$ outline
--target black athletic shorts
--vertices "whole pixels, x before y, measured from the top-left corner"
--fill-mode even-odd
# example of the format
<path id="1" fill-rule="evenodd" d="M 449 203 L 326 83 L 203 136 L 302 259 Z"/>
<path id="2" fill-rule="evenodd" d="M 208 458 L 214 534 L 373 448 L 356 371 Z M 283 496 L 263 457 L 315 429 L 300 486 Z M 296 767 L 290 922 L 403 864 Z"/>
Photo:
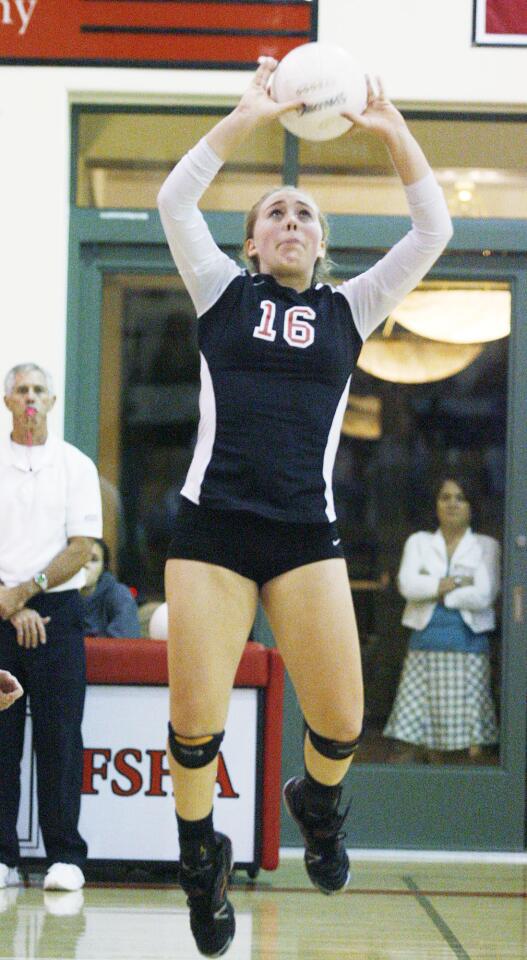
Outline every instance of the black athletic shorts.
<path id="1" fill-rule="evenodd" d="M 197 560 L 225 567 L 255 582 L 261 588 L 265 583 L 289 570 L 324 559 L 343 558 L 344 554 L 336 523 L 290 523 L 269 519 L 250 512 L 212 509 L 196 504 L 181 496 L 179 510 L 173 526 L 173 538 L 169 546 L 168 558 Z"/>

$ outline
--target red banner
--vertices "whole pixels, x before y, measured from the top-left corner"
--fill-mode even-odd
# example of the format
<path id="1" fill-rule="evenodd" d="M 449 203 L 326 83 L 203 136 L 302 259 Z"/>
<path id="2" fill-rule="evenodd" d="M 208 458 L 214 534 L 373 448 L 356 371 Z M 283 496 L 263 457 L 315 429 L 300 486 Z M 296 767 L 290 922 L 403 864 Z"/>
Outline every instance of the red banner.
<path id="1" fill-rule="evenodd" d="M 292 48 L 317 38 L 317 0 L 160 0 L 0 0 L 0 63 L 156 67 L 252 69 L 260 55 L 270 55 L 280 59 Z"/>
<path id="2" fill-rule="evenodd" d="M 478 45 L 495 45 L 518 46 L 527 45 L 527 0 L 475 0 L 474 13 L 474 42 Z"/>

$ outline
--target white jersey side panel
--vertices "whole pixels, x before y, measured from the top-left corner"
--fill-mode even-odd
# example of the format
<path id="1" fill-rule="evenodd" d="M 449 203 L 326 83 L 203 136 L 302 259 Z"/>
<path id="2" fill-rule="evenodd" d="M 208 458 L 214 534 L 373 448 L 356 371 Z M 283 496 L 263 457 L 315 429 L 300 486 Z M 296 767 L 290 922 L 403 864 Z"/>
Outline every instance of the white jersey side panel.
<path id="1" fill-rule="evenodd" d="M 200 503 L 201 488 L 206 469 L 211 460 L 216 433 L 216 406 L 213 383 L 208 364 L 204 356 L 200 352 L 200 370 L 201 384 L 199 404 L 200 416 L 197 441 L 192 461 L 181 494 L 196 504 Z"/>
<path id="2" fill-rule="evenodd" d="M 335 522 L 336 516 L 332 483 L 332 479 L 337 450 L 339 445 L 342 423 L 347 403 L 351 380 L 350 376 L 343 391 L 334 416 L 331 428 L 329 433 L 323 461 L 323 474 L 325 486 L 326 514 L 330 522 Z"/>

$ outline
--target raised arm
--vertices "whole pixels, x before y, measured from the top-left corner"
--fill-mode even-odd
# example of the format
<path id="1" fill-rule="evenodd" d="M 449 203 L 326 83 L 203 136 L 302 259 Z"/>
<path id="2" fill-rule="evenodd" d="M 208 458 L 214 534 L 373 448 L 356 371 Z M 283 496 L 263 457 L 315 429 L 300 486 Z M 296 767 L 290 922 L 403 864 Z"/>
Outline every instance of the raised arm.
<path id="1" fill-rule="evenodd" d="M 158 206 L 161 220 L 172 256 L 199 316 L 218 300 L 220 295 L 239 270 L 236 264 L 218 248 L 198 207 L 200 198 L 222 165 L 222 161 L 203 139 L 181 159 L 162 186 L 158 196 Z"/>
<path id="2" fill-rule="evenodd" d="M 375 90 L 371 78 L 367 77 L 368 95 L 367 107 L 362 114 L 348 113 L 342 114 L 353 121 L 355 129 L 360 128 L 372 133 L 384 142 L 390 154 L 396 170 L 403 184 L 407 186 L 417 182 L 431 172 L 428 162 L 421 148 L 411 133 L 402 115 L 386 96 L 381 79 L 377 78 L 377 90 Z"/>
<path id="3" fill-rule="evenodd" d="M 372 332 L 422 279 L 442 252 L 452 235 L 452 224 L 443 194 L 421 148 L 411 133 L 402 115 L 386 97 L 380 81 L 377 93 L 369 80 L 368 85 L 368 106 L 362 115 L 344 114 L 354 121 L 356 128 L 366 129 L 384 142 L 404 188 L 412 221 L 411 229 L 390 251 L 369 270 L 341 285 L 339 289 L 349 301 L 357 327 L 364 340 Z"/>
<path id="4" fill-rule="evenodd" d="M 206 136 L 206 140 L 213 150 L 223 161 L 227 159 L 255 128 L 270 122 L 289 110 L 301 106 L 302 100 L 289 101 L 279 104 L 270 97 L 268 89 L 271 76 L 277 65 L 277 61 L 270 57 L 262 57 L 249 86 L 235 109 L 218 123 Z"/>
<path id="5" fill-rule="evenodd" d="M 267 92 L 270 77 L 277 64 L 273 58 L 262 58 L 248 88 L 233 111 L 217 123 L 207 135 L 181 159 L 162 186 L 158 196 L 158 207 L 170 250 L 199 316 L 215 302 L 232 279 L 240 272 L 240 267 L 218 248 L 198 207 L 199 200 L 226 160 L 256 127 L 269 122 L 298 103 L 276 104 Z"/>

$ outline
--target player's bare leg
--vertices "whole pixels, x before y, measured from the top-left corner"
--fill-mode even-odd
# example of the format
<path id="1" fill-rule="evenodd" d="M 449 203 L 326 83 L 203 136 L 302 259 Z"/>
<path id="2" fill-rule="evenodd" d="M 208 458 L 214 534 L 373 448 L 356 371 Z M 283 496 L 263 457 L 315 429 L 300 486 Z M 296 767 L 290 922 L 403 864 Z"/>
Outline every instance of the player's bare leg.
<path id="1" fill-rule="evenodd" d="M 341 783 L 350 765 L 361 732 L 363 712 L 363 688 L 359 641 L 345 562 L 340 559 L 330 559 L 307 565 L 288 572 L 266 584 L 262 592 L 262 598 L 276 641 L 292 680 L 308 727 L 304 744 L 305 778 L 295 777 L 285 785 L 284 794 L 286 805 L 302 831 L 306 844 L 306 866 L 311 879 L 326 894 L 343 888 L 349 880 L 349 864 L 343 841 L 342 825 L 347 812 L 341 813 L 338 809 L 342 791 Z"/>
<path id="2" fill-rule="evenodd" d="M 180 840 L 180 882 L 188 897 L 192 932 L 199 950 L 204 956 L 221 956 L 229 947 L 235 932 L 234 911 L 227 897 L 227 885 L 232 863 L 232 847 L 229 838 L 214 831 L 212 816 L 213 797 L 217 771 L 217 757 L 226 721 L 230 696 L 237 668 L 256 613 L 257 589 L 254 583 L 225 568 L 196 561 L 171 559 L 167 562 L 165 582 L 169 614 L 169 633 L 168 652 L 170 691 L 169 763 L 173 781 Z"/>

